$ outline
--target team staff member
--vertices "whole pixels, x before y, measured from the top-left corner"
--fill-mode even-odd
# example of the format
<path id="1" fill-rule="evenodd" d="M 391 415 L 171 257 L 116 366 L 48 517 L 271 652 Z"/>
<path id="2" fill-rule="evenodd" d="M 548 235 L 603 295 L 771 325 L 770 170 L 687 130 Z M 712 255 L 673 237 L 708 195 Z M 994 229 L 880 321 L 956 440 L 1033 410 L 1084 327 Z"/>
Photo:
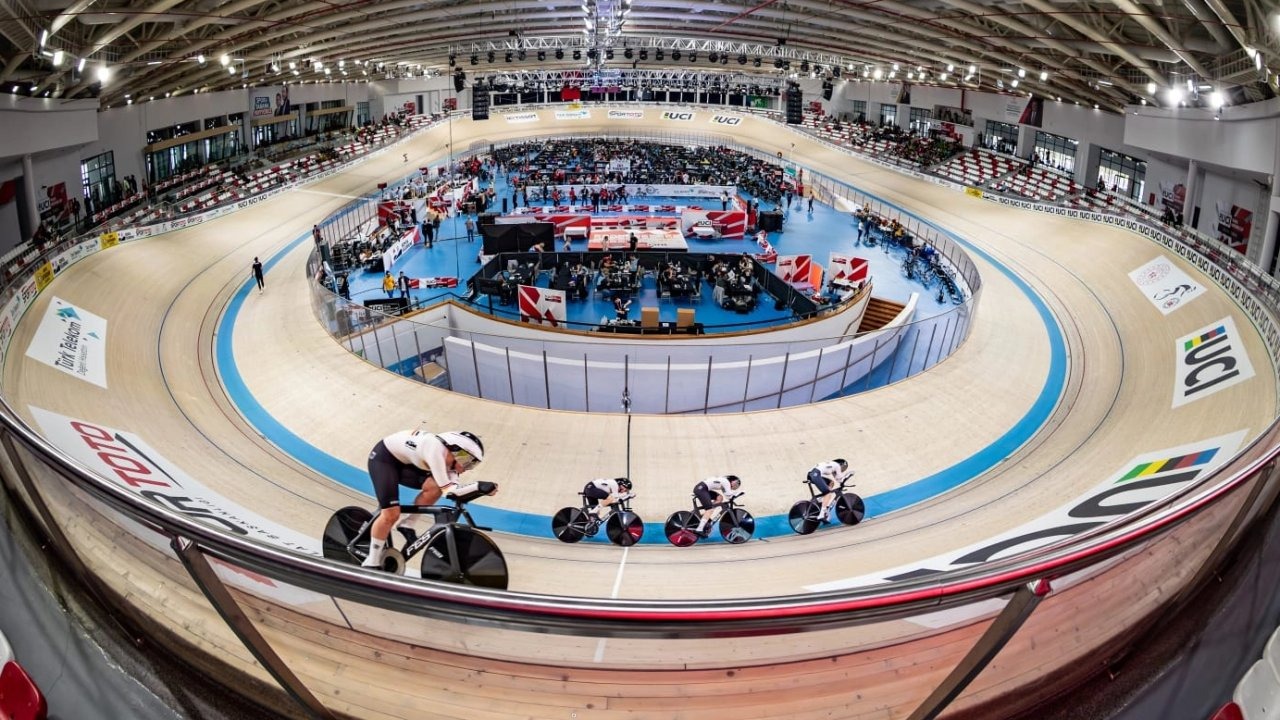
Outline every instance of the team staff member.
<path id="1" fill-rule="evenodd" d="M 693 493 L 699 505 L 701 519 L 695 531 L 704 538 L 709 536 L 711 531 L 710 526 L 714 516 L 718 515 L 718 504 L 723 503 L 729 498 L 737 495 L 741 484 L 740 478 L 735 475 L 728 475 L 719 477 L 712 477 L 698 483 L 693 487 Z"/>
<path id="2" fill-rule="evenodd" d="M 400 518 L 399 485 L 420 490 L 413 505 L 432 505 L 441 498 L 444 488 L 457 485 L 459 476 L 483 460 L 484 446 L 478 436 L 466 431 L 454 431 L 436 434 L 416 430 L 398 432 L 381 439 L 371 451 L 368 460 L 368 469 L 378 503 L 379 512 L 372 525 L 369 555 L 361 565 L 365 567 L 381 567 L 385 555 L 387 538 Z M 477 482 L 453 490 L 460 495 L 477 490 Z"/>
<path id="3" fill-rule="evenodd" d="M 252 273 L 256 281 L 258 289 L 262 293 L 265 286 L 263 271 L 263 266 L 258 257 L 255 257 L 252 266 Z"/>
<path id="4" fill-rule="evenodd" d="M 384 292 L 386 292 L 388 299 L 394 298 L 394 295 L 396 287 L 396 281 L 389 270 L 385 272 L 382 285 Z"/>
<path id="5" fill-rule="evenodd" d="M 584 487 L 583 494 L 587 501 L 589 506 L 594 508 L 598 519 L 605 520 L 611 511 L 609 507 L 621 500 L 635 497 L 631 492 L 633 486 L 628 478 L 622 477 L 612 479 L 600 478 L 589 481 Z"/>

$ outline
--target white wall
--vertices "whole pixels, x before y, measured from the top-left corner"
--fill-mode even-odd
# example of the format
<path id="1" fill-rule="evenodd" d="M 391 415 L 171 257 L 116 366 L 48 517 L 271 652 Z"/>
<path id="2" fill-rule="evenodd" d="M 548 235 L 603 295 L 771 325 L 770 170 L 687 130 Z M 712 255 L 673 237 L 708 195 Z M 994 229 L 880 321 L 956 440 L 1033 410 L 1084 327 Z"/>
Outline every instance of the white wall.
<path id="1" fill-rule="evenodd" d="M 72 101 L 28 98 L 6 93 L 0 95 L 0 147 L 0 158 L 10 158 L 89 143 L 97 139 L 97 101 L 91 100 Z"/>
<path id="2" fill-rule="evenodd" d="M 1209 170 L 1205 171 L 1202 182 L 1199 206 L 1201 210 L 1197 229 L 1211 236 L 1217 236 L 1217 216 L 1216 207 L 1220 204 L 1224 212 L 1229 212 L 1232 205 L 1254 212 L 1253 229 L 1249 237 L 1250 242 L 1259 240 L 1269 203 L 1269 192 L 1251 179 L 1238 173 L 1229 175 Z"/>
<path id="3" fill-rule="evenodd" d="M 1223 167 L 1246 170 L 1268 176 L 1273 172 L 1280 129 L 1280 98 L 1269 102 L 1221 110 L 1221 120 L 1215 120 L 1212 111 L 1192 109 L 1168 109 L 1148 107 L 1130 107 L 1125 119 L 1125 141 L 1134 146 L 1177 156 L 1199 160 Z"/>
<path id="4" fill-rule="evenodd" d="M 19 244 L 21 235 L 18 209 L 20 200 L 16 196 L 13 200 L 0 206 L 0 255 Z M 18 193 L 21 189 L 23 169 L 20 161 L 0 161 L 0 184 L 13 180 L 18 183 Z"/>

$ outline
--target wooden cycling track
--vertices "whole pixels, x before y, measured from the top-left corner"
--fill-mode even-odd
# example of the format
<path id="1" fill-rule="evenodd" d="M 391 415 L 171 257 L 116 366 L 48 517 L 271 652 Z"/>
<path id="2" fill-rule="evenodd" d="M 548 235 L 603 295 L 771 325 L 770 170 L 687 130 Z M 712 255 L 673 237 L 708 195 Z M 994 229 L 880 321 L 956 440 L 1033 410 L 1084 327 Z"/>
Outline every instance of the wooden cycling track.
<path id="1" fill-rule="evenodd" d="M 614 548 L 499 534 L 516 591 L 596 597 L 669 598 L 755 597 L 804 593 L 806 586 L 890 569 L 994 536 L 1076 498 L 1137 455 L 1242 430 L 1256 436 L 1276 415 L 1275 371 L 1257 331 L 1229 297 L 1187 264 L 1178 263 L 1211 291 L 1164 317 L 1138 291 L 1127 273 L 1166 251 L 1125 230 L 1001 206 L 867 163 L 757 117 L 743 116 L 734 139 L 772 153 L 792 151 L 807 166 L 883 198 L 968 240 L 1026 282 L 1045 302 L 1067 343 L 1066 385 L 1044 427 L 998 466 L 951 492 L 851 528 L 735 546 Z M 272 257 L 353 197 L 443 157 L 450 134 L 456 147 L 535 134 L 674 129 L 657 121 L 554 121 L 546 110 L 537 126 L 462 120 L 430 129 L 350 170 L 206 224 L 113 248 L 71 266 L 38 299 L 16 330 L 3 377 L 5 396 L 31 422 L 30 406 L 133 432 L 184 471 L 235 502 L 307 535 L 318 535 L 332 509 L 372 499 L 317 474 L 281 451 L 240 416 L 221 384 L 212 351 L 219 318 L 256 257 Z M 984 624 L 958 622 L 941 634 L 900 622 L 871 623 L 847 633 L 780 637 L 749 643 L 599 640 L 454 626 L 369 609 L 361 622 L 326 609 L 300 613 L 239 593 L 276 647 L 329 707 L 359 717 L 603 717 L 676 717 L 686 710 L 707 717 L 896 717 L 911 710 L 967 649 Z M 737 415 L 634 417 L 632 471 L 639 495 L 633 507 L 649 522 L 686 507 L 691 484 L 705 475 L 733 472 L 746 478 L 747 506 L 758 516 L 782 513 L 804 493 L 799 481 L 816 460 L 843 455 L 857 468 L 858 492 L 869 497 L 946 468 L 988 446 L 1025 414 L 1043 385 L 1050 361 L 1048 334 L 1031 301 L 1006 275 L 975 255 L 985 286 L 971 336 L 955 355 L 919 378 L 856 396 L 807 406 Z M 369 365 L 334 343 L 313 317 L 304 265 L 309 241 L 287 252 L 267 275 L 267 293 L 248 296 L 234 330 L 236 362 L 250 391 L 271 416 L 309 443 L 358 468 L 376 439 L 402 427 L 466 428 L 481 434 L 490 453 L 475 477 L 501 482 L 501 493 L 486 504 L 547 516 L 574 499 L 584 481 L 625 467 L 625 416 L 517 408 L 429 388 Z M 76 532 L 78 551 L 98 561 L 108 585 L 177 642 L 209 652 L 192 661 L 267 677 L 194 589 L 178 562 L 137 540 L 66 491 L 49 488 L 57 515 Z M 71 377 L 22 355 L 53 295 L 108 318 L 108 391 Z M 1173 410 L 1174 340 L 1230 314 L 1258 373 L 1253 379 Z M 1171 559 L 1155 559 L 1150 583 L 1096 578 L 1096 603 L 1136 618 L 1182 579 Z M 1086 653 L 1106 628 L 1065 626 L 1047 615 L 1040 631 L 1025 630 L 1025 643 L 1056 641 L 1062 647 L 1052 666 Z M 1027 665 L 988 671 L 960 705 L 987 699 L 1051 666 Z M 623 674 L 599 668 L 643 667 L 709 669 Z"/>

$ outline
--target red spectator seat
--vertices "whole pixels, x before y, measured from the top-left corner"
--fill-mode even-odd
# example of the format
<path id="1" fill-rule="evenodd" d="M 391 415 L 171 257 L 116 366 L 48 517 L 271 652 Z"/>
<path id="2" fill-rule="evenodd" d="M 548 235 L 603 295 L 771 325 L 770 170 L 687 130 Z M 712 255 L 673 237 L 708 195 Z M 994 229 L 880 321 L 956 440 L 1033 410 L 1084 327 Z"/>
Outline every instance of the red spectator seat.
<path id="1" fill-rule="evenodd" d="M 21 666 L 10 660 L 0 670 L 0 718 L 7 720 L 44 720 L 47 716 L 47 702 L 40 690 Z"/>

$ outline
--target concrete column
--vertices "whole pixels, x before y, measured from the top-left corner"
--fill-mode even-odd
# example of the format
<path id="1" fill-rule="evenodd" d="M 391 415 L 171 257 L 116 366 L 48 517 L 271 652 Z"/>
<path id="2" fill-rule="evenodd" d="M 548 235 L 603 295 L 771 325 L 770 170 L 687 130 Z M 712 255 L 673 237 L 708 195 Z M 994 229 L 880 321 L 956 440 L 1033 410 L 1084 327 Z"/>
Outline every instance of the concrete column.
<path id="1" fill-rule="evenodd" d="M 1101 146 L 1081 140 L 1075 160 L 1075 173 L 1074 178 L 1077 184 L 1089 187 L 1095 187 L 1097 183 L 1100 160 Z"/>
<path id="2" fill-rule="evenodd" d="M 37 193 L 32 159 L 31 155 L 27 154 L 22 156 L 23 178 L 23 186 L 22 190 L 25 202 L 20 205 L 25 214 L 20 217 L 20 228 L 24 241 L 32 237 L 40 223 L 39 206 L 41 198 Z"/>
<path id="3" fill-rule="evenodd" d="M 1034 155 L 1035 144 L 1037 128 L 1029 125 L 1019 125 L 1019 129 L 1017 147 L 1017 156 L 1025 159 L 1030 158 Z"/>
<path id="4" fill-rule="evenodd" d="M 1185 197 L 1183 209 L 1184 227 L 1193 227 L 1193 221 L 1195 217 L 1195 209 L 1199 204 L 1202 189 L 1200 179 L 1202 173 L 1198 162 L 1194 159 L 1189 161 L 1188 174 L 1184 184 L 1185 192 Z"/>

